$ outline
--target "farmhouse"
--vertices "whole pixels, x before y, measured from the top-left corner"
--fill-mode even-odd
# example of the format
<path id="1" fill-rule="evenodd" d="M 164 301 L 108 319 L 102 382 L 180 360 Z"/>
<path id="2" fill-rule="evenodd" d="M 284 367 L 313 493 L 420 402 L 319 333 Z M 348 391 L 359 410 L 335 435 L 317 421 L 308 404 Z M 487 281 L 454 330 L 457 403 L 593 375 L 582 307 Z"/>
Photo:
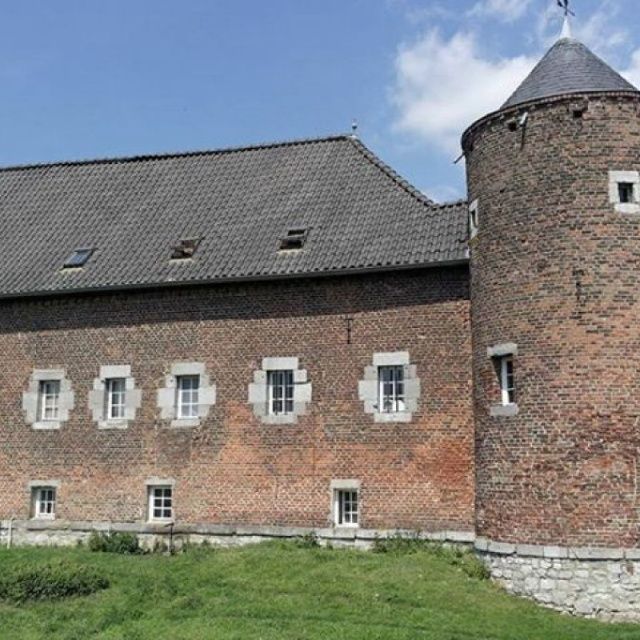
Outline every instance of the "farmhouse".
<path id="1" fill-rule="evenodd" d="M 393 531 L 416 531 L 436 539 L 474 544 L 497 578 L 511 590 L 572 612 L 640 618 L 640 545 L 638 483 L 640 396 L 640 295 L 640 92 L 566 32 L 505 104 L 469 127 L 462 138 L 468 177 L 468 201 L 438 205 L 411 186 L 351 135 L 212 151 L 15 167 L 0 169 L 0 511 L 2 540 L 7 543 L 71 543 L 98 529 L 235 542 L 313 532 L 329 541 L 364 545 Z"/>

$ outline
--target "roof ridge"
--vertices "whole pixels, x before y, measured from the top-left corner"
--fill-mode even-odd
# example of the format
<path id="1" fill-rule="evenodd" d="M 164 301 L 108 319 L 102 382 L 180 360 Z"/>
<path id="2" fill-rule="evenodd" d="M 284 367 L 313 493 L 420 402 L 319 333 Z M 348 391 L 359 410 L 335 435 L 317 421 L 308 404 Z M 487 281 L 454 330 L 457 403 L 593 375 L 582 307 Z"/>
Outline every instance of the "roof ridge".
<path id="1" fill-rule="evenodd" d="M 112 164 L 181 158 L 223 154 L 299 145 L 330 142 L 351 139 L 352 135 L 344 133 L 323 136 L 292 139 L 215 148 L 174 152 L 164 152 L 118 156 L 109 156 L 97 158 L 28 163 L 13 165 L 0 166 L 0 172 L 4 172 L 54 167 L 76 166 L 106 164 Z"/>
<path id="2" fill-rule="evenodd" d="M 438 205 L 427 196 L 402 177 L 394 170 L 382 160 L 372 151 L 357 137 L 353 135 L 348 135 L 347 137 L 355 147 L 365 158 L 406 191 L 413 197 L 430 207 Z"/>

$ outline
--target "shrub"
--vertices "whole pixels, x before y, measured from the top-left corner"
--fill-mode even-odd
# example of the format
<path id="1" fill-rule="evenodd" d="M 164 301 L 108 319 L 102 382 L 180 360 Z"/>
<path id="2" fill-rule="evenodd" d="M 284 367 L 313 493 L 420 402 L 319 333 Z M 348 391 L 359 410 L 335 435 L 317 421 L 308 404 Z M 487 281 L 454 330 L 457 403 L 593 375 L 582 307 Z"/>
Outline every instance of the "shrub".
<path id="1" fill-rule="evenodd" d="M 143 553 L 136 535 L 129 533 L 112 532 L 114 533 L 92 532 L 88 542 L 89 549 L 94 552 L 104 552 L 131 555 Z"/>
<path id="2" fill-rule="evenodd" d="M 109 587 L 109 580 L 94 569 L 61 562 L 37 567 L 18 567 L 0 576 L 0 599 L 20 604 L 27 601 L 54 600 L 75 596 L 81 596 L 88 595 Z"/>
<path id="3" fill-rule="evenodd" d="M 294 544 L 299 548 L 316 548 L 320 546 L 318 536 L 314 532 L 310 532 L 294 539 Z"/>

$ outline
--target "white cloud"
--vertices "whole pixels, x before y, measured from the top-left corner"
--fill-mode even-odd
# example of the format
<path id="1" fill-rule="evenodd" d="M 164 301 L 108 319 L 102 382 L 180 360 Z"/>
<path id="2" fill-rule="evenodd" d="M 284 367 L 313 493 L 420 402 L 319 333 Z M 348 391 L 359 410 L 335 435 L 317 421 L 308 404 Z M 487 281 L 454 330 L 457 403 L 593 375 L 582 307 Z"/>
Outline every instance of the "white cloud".
<path id="1" fill-rule="evenodd" d="M 640 88 L 640 49 L 637 49 L 632 53 L 630 65 L 626 70 L 622 72 L 622 75 L 637 88 Z"/>
<path id="2" fill-rule="evenodd" d="M 475 4 L 469 12 L 469 16 L 487 16 L 494 17 L 504 22 L 512 22 L 520 18 L 526 13 L 532 0 L 481 0 Z"/>
<path id="3" fill-rule="evenodd" d="M 459 139 L 462 131 L 476 119 L 499 108 L 534 66 L 536 59 L 524 56 L 493 60 L 485 58 L 479 50 L 475 37 L 467 33 L 457 33 L 449 39 L 443 39 L 437 30 L 432 30 L 412 45 L 401 47 L 396 58 L 396 81 L 392 96 L 398 114 L 395 123 L 395 130 L 419 137 L 423 140 L 437 145 L 448 153 L 456 153 L 459 148 Z"/>

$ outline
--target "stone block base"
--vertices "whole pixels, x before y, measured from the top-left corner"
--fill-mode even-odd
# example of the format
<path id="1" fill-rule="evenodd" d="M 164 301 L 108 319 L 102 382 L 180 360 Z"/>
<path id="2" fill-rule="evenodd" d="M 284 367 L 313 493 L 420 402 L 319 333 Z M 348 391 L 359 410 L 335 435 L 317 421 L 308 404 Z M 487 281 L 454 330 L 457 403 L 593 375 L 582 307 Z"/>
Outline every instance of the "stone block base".
<path id="1" fill-rule="evenodd" d="M 640 621 L 640 550 L 550 547 L 540 547 L 532 545 L 503 545 L 478 539 L 475 549 L 487 565 L 493 578 L 512 594 L 528 597 L 546 606 L 576 615 L 612 621 Z"/>

